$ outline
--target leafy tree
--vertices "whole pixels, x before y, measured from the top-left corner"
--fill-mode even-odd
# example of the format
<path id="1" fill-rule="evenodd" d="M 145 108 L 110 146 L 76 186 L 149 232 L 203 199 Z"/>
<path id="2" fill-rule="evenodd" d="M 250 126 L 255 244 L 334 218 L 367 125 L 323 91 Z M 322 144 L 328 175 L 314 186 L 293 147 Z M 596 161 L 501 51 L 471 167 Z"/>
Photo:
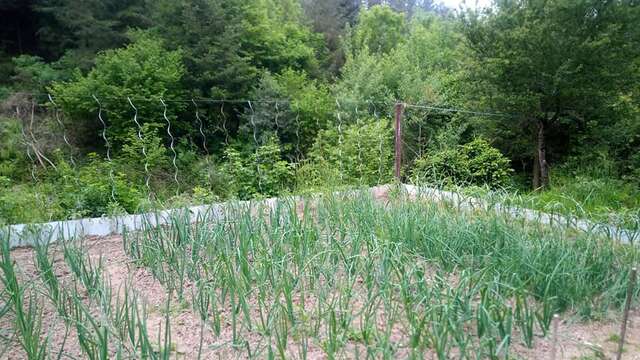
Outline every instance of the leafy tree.
<path id="1" fill-rule="evenodd" d="M 312 145 L 318 132 L 326 127 L 333 115 L 334 103 L 328 87 L 316 80 L 309 79 L 305 72 L 288 69 L 279 74 L 273 75 L 267 72 L 263 75 L 258 86 L 251 93 L 251 98 L 268 100 L 254 103 L 242 116 L 240 131 L 245 142 L 253 143 L 254 127 L 256 132 L 256 140 L 262 143 L 271 136 L 277 135 L 280 142 L 285 146 L 284 151 L 287 156 L 292 159 L 302 156 Z"/>
<path id="2" fill-rule="evenodd" d="M 433 0 L 387 0 L 387 2 L 391 7 L 397 11 L 403 12 L 410 18 L 415 14 L 419 12 L 432 12 L 444 15 L 450 10 L 446 6 L 440 3 L 437 3 Z"/>
<path id="3" fill-rule="evenodd" d="M 138 112 L 138 122 L 145 123 L 164 124 L 162 99 L 168 103 L 167 117 L 173 120 L 174 131 L 186 128 L 186 124 L 176 121 L 176 115 L 185 106 L 181 102 L 171 102 L 182 94 L 181 80 L 185 71 L 181 61 L 183 54 L 179 51 L 167 51 L 161 41 L 144 33 L 136 33 L 136 40 L 125 48 L 106 51 L 97 57 L 95 67 L 86 75 L 77 74 L 73 80 L 66 82 L 56 82 L 50 88 L 57 102 L 65 112 L 77 121 L 85 121 L 76 125 L 87 126 L 97 135 L 100 124 L 97 119 L 98 103 L 91 97 L 95 95 L 102 103 L 104 111 L 103 116 L 109 123 L 109 131 L 114 143 L 120 144 L 136 126 L 133 120 L 135 111 L 126 99 L 131 98 Z"/>
<path id="4" fill-rule="evenodd" d="M 357 52 L 366 49 L 375 53 L 385 54 L 396 48 L 397 45 L 404 40 L 404 34 L 406 30 L 406 25 L 404 16 L 400 13 L 393 11 L 389 6 L 378 5 L 364 11 L 361 11 L 358 20 L 358 26 L 355 28 L 353 36 L 353 51 Z"/>
<path id="5" fill-rule="evenodd" d="M 457 105 L 460 78 L 459 74 L 465 62 L 466 57 L 465 50 L 461 45 L 462 35 L 451 20 L 443 19 L 431 14 L 419 13 L 414 16 L 407 26 L 407 31 L 394 49 L 387 53 L 372 52 L 366 47 L 350 54 L 343 69 L 342 76 L 334 87 L 339 99 L 345 99 L 342 107 L 348 115 L 346 119 L 352 123 L 357 111 L 367 111 L 372 115 L 391 115 L 396 101 L 440 107 L 449 107 Z M 436 147 L 442 143 L 434 140 L 443 138 L 447 135 L 462 133 L 466 119 L 458 118 L 448 113 L 413 108 L 405 111 L 405 143 L 414 151 L 406 151 L 410 163 L 414 154 L 428 147 Z M 359 23 L 353 32 L 360 32 Z"/>
<path id="6" fill-rule="evenodd" d="M 578 131 L 586 124 L 598 118 L 615 117 L 615 110 L 610 106 L 621 93 L 628 92 L 638 81 L 637 59 L 640 54 L 640 8 L 627 1 L 554 0 L 550 1 L 540 0 L 528 1 L 507 0 L 495 2 L 494 7 L 481 13 L 469 12 L 463 16 L 465 36 L 477 65 L 470 72 L 467 93 L 475 95 L 475 103 L 515 115 L 515 117 L 496 117 L 487 126 L 501 132 L 507 142 L 512 136 L 528 139 L 523 143 L 533 149 L 533 184 L 535 188 L 548 186 L 549 180 L 549 155 L 566 149 L 571 133 L 565 130 Z M 553 145 L 547 141 L 555 137 Z"/>
<path id="7" fill-rule="evenodd" d="M 312 32 L 303 22 L 301 8 L 297 1 L 253 0 L 249 1 L 233 0 L 197 0 L 185 1 L 161 0 L 154 2 L 152 16 L 155 22 L 154 31 L 175 48 L 179 47 L 183 50 L 187 72 L 186 83 L 188 88 L 197 89 L 201 95 L 219 98 L 242 98 L 248 93 L 259 78 L 264 69 L 276 74 L 287 68 L 313 70 L 317 68 L 316 51 L 322 45 L 320 37 Z"/>
<path id="8" fill-rule="evenodd" d="M 313 71 L 317 69 L 316 49 L 322 45 L 319 37 L 303 24 L 302 10 L 297 0 L 253 0 L 245 9 L 245 16 L 243 20 L 244 33 L 242 38 L 243 48 L 247 53 L 252 55 L 252 61 L 258 68 L 265 69 L 277 73 L 287 68 L 302 70 Z"/>
<path id="9" fill-rule="evenodd" d="M 175 49 L 179 48 L 183 51 L 184 63 L 186 67 L 185 86 L 205 96 L 212 96 L 222 98 L 240 98 L 250 89 L 250 84 L 258 75 L 258 71 L 251 63 L 251 57 L 242 51 L 242 47 L 244 2 L 237 0 L 202 0 L 184 1 L 160 0 L 153 3 L 151 12 L 154 23 L 153 31 L 165 40 L 168 46 Z"/>
<path id="10" fill-rule="evenodd" d="M 46 63 L 43 59 L 37 56 L 25 55 L 21 55 L 12 59 L 14 66 L 12 80 L 14 84 L 14 90 L 36 91 L 41 92 L 54 81 L 63 79 L 67 76 L 62 71 L 55 68 L 50 64 Z"/>
<path id="11" fill-rule="evenodd" d="M 330 74 L 336 75 L 344 64 L 345 58 L 342 43 L 342 39 L 347 28 L 355 24 L 362 1 L 354 0 L 326 0 L 322 1 L 310 0 L 301 0 L 305 15 L 311 23 L 315 32 L 323 34 L 328 53 L 326 55 L 324 62 Z"/>

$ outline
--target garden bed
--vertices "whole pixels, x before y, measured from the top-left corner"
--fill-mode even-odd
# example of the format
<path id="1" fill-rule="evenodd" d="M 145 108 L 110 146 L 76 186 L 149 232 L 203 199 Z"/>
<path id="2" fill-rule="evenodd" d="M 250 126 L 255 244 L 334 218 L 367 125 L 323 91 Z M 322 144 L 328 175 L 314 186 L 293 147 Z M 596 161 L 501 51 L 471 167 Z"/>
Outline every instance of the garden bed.
<path id="1" fill-rule="evenodd" d="M 175 215 L 168 224 L 108 237 L 88 238 L 12 250 L 4 242 L 2 304 L 7 306 L 0 323 L 5 358 L 26 358 L 44 351 L 50 358 L 61 354 L 77 358 L 106 357 L 209 358 L 264 358 L 270 355 L 297 358 L 411 357 L 445 358 L 480 354 L 484 357 L 549 358 L 552 346 L 550 323 L 552 313 L 560 313 L 558 356 L 565 359 L 614 354 L 629 269 L 640 257 L 636 247 L 620 244 L 596 235 L 521 221 L 480 209 L 460 211 L 455 205 L 414 199 L 385 187 L 368 194 L 335 195 L 285 200 L 269 205 L 231 204 L 218 216 L 191 224 L 189 217 Z M 640 357 L 640 313 L 632 311 L 624 357 Z"/>

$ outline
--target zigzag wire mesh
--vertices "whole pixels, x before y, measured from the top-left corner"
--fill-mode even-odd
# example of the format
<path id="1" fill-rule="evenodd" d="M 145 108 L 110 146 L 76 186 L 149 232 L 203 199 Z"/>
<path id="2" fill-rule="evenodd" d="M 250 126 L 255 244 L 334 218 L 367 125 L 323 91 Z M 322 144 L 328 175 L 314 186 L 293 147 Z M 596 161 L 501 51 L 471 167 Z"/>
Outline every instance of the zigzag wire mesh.
<path id="1" fill-rule="evenodd" d="M 31 164 L 30 174 L 33 181 L 37 183 L 38 182 L 38 178 L 36 174 L 37 172 L 37 165 L 32 153 L 33 144 L 30 142 L 25 130 L 26 126 L 19 106 L 16 106 L 15 113 L 16 113 L 16 117 L 20 122 L 20 129 L 22 137 L 22 143 L 24 144 L 27 157 Z"/>
<path id="2" fill-rule="evenodd" d="M 97 117 L 102 127 L 101 135 L 105 145 L 106 154 L 106 158 L 108 163 L 109 169 L 109 175 L 111 191 L 111 198 L 114 203 L 116 202 L 116 186 L 114 177 L 113 166 L 113 162 L 111 156 L 111 144 L 107 137 L 107 125 L 102 116 L 103 110 L 102 104 L 96 96 L 92 95 L 93 98 L 97 104 L 98 110 Z"/>
<path id="3" fill-rule="evenodd" d="M 163 117 L 167 124 L 166 132 L 170 139 L 170 144 L 169 146 L 173 156 L 172 159 L 172 164 L 174 168 L 174 174 L 173 178 L 177 186 L 176 191 L 176 195 L 178 195 L 180 190 L 180 183 L 178 179 L 179 170 L 177 164 L 177 153 L 174 146 L 175 140 L 173 135 L 171 131 L 171 122 L 167 115 L 167 106 L 164 100 L 160 99 L 164 109 L 163 113 Z"/>
<path id="4" fill-rule="evenodd" d="M 138 109 L 133 103 L 130 97 L 127 97 L 128 102 L 133 110 L 134 111 L 133 120 L 137 127 L 137 136 L 142 148 L 142 153 L 144 160 L 144 171 L 146 176 L 145 179 L 145 185 L 147 189 L 148 198 L 151 200 L 152 192 L 150 185 L 151 174 L 149 169 L 149 165 L 145 142 L 142 134 L 143 130 L 142 126 L 138 120 Z"/>
<path id="5" fill-rule="evenodd" d="M 342 153 L 342 145 L 344 140 L 343 133 L 342 125 L 343 125 L 341 113 L 341 105 L 338 99 L 336 99 L 336 115 L 337 121 L 338 143 L 338 154 L 339 172 L 340 182 L 343 183 L 344 179 L 344 167 Z"/>

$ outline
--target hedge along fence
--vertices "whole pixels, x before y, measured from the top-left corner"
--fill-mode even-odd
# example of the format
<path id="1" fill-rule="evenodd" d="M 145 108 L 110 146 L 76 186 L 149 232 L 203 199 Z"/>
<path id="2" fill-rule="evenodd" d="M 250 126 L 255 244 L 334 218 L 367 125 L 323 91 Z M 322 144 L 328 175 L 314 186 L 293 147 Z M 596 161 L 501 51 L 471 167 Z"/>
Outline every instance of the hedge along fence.
<path id="1" fill-rule="evenodd" d="M 257 201 L 243 201 L 211 204 L 178 209 L 171 209 L 141 214 L 50 222 L 41 224 L 19 224 L 0 228 L 0 238 L 4 241 L 8 239 L 11 248 L 35 246 L 38 242 L 51 243 L 79 237 L 103 237 L 138 231 L 151 227 L 169 225 L 177 218 L 189 218 L 190 223 L 212 221 L 222 219 L 226 209 L 232 206 L 245 206 L 257 209 L 274 210 L 280 201 L 301 201 L 305 198 L 298 196 L 281 198 L 273 198 Z M 586 220 L 564 215 L 546 213 L 539 211 L 504 205 L 489 197 L 481 199 L 462 195 L 458 193 L 427 187 L 400 184 L 398 191 L 412 200 L 419 199 L 432 201 L 457 207 L 459 211 L 494 211 L 501 215 L 525 222 L 568 228 L 599 235 L 628 244 L 633 244 L 640 236 L 640 232 L 606 224 L 599 224 Z M 384 185 L 368 189 L 333 192 L 334 196 L 351 196 L 368 194 L 375 195 L 394 190 L 393 185 Z M 312 198 L 320 196 L 316 193 Z"/>

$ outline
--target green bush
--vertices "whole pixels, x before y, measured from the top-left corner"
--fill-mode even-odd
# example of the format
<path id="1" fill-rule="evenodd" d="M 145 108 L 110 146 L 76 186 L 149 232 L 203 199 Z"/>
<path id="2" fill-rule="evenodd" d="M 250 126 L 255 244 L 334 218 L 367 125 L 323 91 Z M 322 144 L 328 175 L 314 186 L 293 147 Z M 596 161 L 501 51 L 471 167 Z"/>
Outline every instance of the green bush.
<path id="1" fill-rule="evenodd" d="M 56 193 L 56 187 L 52 184 L 41 183 L 39 184 L 18 184 L 10 186 L 0 186 L 0 225 L 5 224 L 28 223 L 43 222 L 66 218 L 65 211 L 57 196 L 50 196 Z"/>
<path id="2" fill-rule="evenodd" d="M 142 173 L 146 165 L 150 172 L 163 172 L 167 167 L 169 163 L 169 159 L 167 155 L 167 151 L 159 134 L 161 127 L 159 124 L 145 123 L 142 127 L 141 136 L 141 140 L 138 136 L 138 130 L 133 128 L 128 130 L 127 134 L 123 141 L 122 152 L 118 160 L 132 167 Z"/>
<path id="3" fill-rule="evenodd" d="M 249 199 L 257 197 L 270 196 L 276 196 L 284 190 L 290 188 L 293 169 L 291 165 L 282 159 L 282 155 L 279 143 L 273 136 L 265 144 L 258 147 L 256 151 L 248 150 L 241 151 L 232 147 L 227 148 L 225 152 L 225 162 L 222 167 L 222 171 L 227 178 L 229 188 L 232 189 L 232 193 L 241 199 Z"/>
<path id="4" fill-rule="evenodd" d="M 478 138 L 469 143 L 459 146 L 434 152 L 428 151 L 427 154 L 416 160 L 412 172 L 412 180 L 417 183 L 436 183 L 448 185 L 486 185 L 494 188 L 507 186 L 513 171 L 510 167 L 510 161 L 497 149 L 493 147 L 484 139 Z"/>
<path id="5" fill-rule="evenodd" d="M 57 102 L 67 114 L 79 124 L 81 119 L 91 119 L 85 124 L 93 124 L 93 132 L 97 134 L 99 123 L 96 119 L 99 107 L 91 95 L 98 97 L 102 103 L 104 119 L 109 123 L 109 134 L 114 145 L 119 145 L 127 136 L 130 130 L 136 126 L 133 120 L 134 112 L 126 97 L 131 98 L 138 111 L 138 122 L 143 123 L 153 122 L 163 123 L 161 98 L 168 101 L 167 117 L 172 120 L 175 129 L 185 128 L 186 125 L 176 120 L 176 115 L 184 109 L 185 104 L 171 101 L 179 97 L 182 89 L 181 81 L 185 72 L 180 51 L 167 51 L 162 41 L 143 33 L 134 33 L 135 41 L 127 47 L 103 52 L 96 59 L 96 65 L 87 75 L 77 74 L 73 80 L 66 82 L 55 82 L 50 88 Z"/>
<path id="6" fill-rule="evenodd" d="M 388 120 L 365 119 L 350 125 L 343 125 L 340 133 L 336 126 L 320 132 L 309 154 L 309 159 L 299 167 L 297 173 L 298 187 L 305 188 L 324 187 L 332 185 L 372 185 L 389 182 L 392 178 L 393 158 L 392 131 Z"/>
<path id="7" fill-rule="evenodd" d="M 17 90 L 37 91 L 40 92 L 44 90 L 46 86 L 55 81 L 62 79 L 69 74 L 64 70 L 59 70 L 50 64 L 46 63 L 43 59 L 37 56 L 27 55 L 24 54 L 11 59 L 14 66 L 14 74 L 11 79 L 14 83 Z"/>
<path id="8" fill-rule="evenodd" d="M 75 170 L 63 160 L 58 161 L 57 179 L 53 179 L 58 189 L 56 193 L 67 218 L 90 217 L 95 217 L 117 213 L 133 213 L 137 212 L 146 196 L 141 190 L 143 188 L 138 180 L 128 171 L 117 164 L 110 164 L 95 153 L 88 153 L 87 163 Z M 110 170 L 114 170 L 111 177 Z"/>
<path id="9" fill-rule="evenodd" d="M 21 141 L 22 137 L 20 131 L 20 125 L 17 120 L 8 118 L 0 118 L 0 150 L 0 177 L 2 176 L 16 180 L 24 178 L 28 172 L 29 166 L 27 162 L 25 148 Z"/>

